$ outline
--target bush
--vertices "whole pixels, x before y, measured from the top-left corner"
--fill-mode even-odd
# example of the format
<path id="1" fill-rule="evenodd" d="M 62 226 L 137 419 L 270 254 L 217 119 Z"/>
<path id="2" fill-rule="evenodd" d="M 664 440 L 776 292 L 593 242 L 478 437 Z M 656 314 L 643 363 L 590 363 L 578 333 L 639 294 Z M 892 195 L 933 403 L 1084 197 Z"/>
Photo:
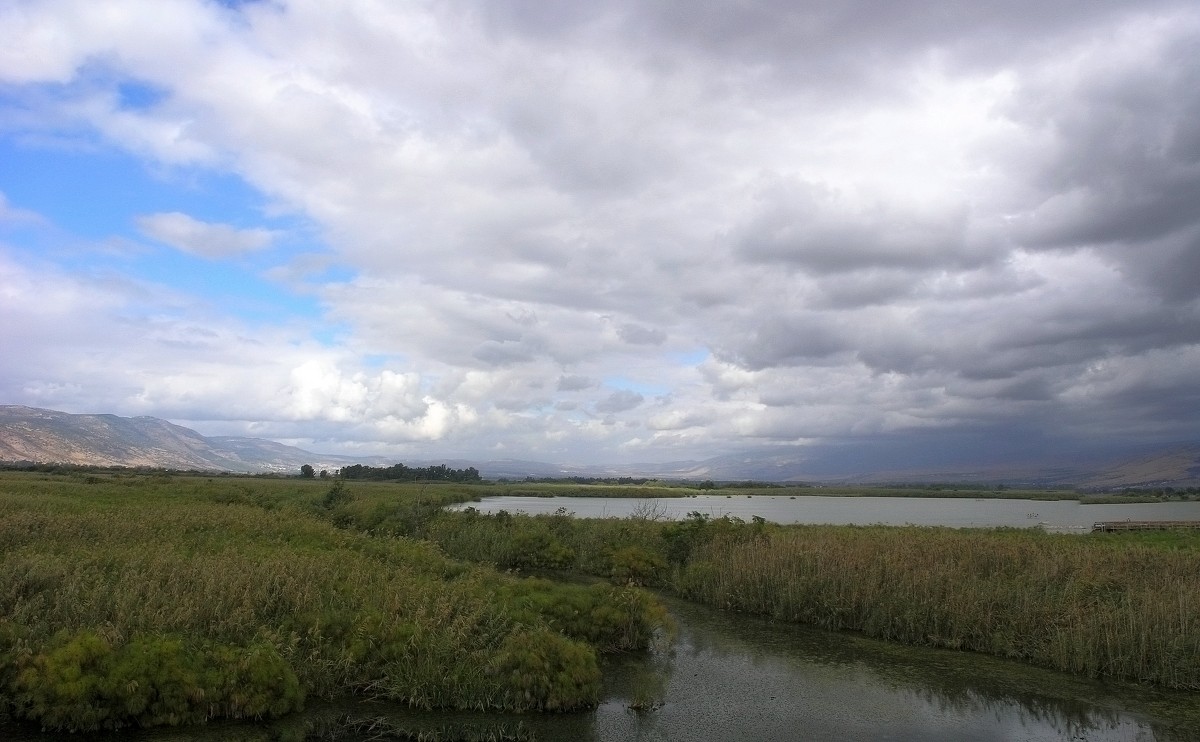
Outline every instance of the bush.
<path id="1" fill-rule="evenodd" d="M 610 576 L 613 582 L 620 584 L 638 585 L 653 584 L 657 581 L 660 574 L 667 566 L 662 557 L 642 547 L 636 546 L 626 546 L 613 552 L 611 559 L 611 567 Z"/>
<path id="2" fill-rule="evenodd" d="M 40 723 L 44 729 L 73 732 L 202 722 L 213 717 L 238 718 L 276 716 L 301 708 L 304 699 L 296 675 L 273 648 L 262 644 L 245 648 L 207 644 L 190 647 L 179 637 L 141 636 L 118 648 L 92 630 L 59 639 L 57 645 L 29 658 L 10 684 L 16 716 Z"/>
<path id="3" fill-rule="evenodd" d="M 544 629 L 513 632 L 504 642 L 492 667 L 502 680 L 505 696 L 505 706 L 513 709 L 547 711 L 565 711 L 592 706 L 597 703 L 601 688 L 601 674 L 594 653 L 586 646 Z"/>

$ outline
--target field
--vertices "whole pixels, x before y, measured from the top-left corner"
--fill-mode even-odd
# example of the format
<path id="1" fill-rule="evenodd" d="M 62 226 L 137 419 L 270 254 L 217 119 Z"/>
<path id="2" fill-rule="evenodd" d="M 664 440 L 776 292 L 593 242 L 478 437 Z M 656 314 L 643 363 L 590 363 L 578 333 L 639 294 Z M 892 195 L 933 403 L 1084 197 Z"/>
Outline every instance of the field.
<path id="1" fill-rule="evenodd" d="M 444 505 L 499 493 L 506 485 L 433 484 L 75 472 L 63 475 L 9 472 L 0 476 L 0 714 L 67 731 L 285 715 L 312 698 L 370 696 L 430 709 L 553 711 L 586 707 L 597 702 L 601 654 L 642 650 L 668 630 L 664 608 L 646 587 L 674 593 L 704 604 L 911 644 L 982 652 L 1089 677 L 1117 679 L 1182 690 L 1200 690 L 1200 537 L 1197 533 L 1056 535 L 1025 529 L 958 530 L 941 528 L 785 526 L 695 515 L 681 522 L 659 522 L 650 508 L 635 518 L 601 520 L 443 511 Z"/>

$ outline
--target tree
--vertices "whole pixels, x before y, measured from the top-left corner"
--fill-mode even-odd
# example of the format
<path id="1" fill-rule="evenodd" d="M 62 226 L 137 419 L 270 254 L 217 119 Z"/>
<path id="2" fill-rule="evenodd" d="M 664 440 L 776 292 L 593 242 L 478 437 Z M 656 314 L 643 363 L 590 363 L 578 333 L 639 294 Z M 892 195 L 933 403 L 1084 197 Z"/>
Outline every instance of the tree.
<path id="1" fill-rule="evenodd" d="M 313 466 L 309 464 L 304 464 L 301 468 L 301 477 L 306 478 L 314 478 L 315 474 L 315 471 Z"/>

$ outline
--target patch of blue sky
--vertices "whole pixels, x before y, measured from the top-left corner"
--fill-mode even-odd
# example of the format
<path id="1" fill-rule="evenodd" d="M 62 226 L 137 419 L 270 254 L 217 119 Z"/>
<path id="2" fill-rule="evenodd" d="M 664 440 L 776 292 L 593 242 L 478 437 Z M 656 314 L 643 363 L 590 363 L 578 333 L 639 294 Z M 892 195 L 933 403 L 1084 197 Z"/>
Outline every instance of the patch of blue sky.
<path id="1" fill-rule="evenodd" d="M 308 323 L 320 322 L 323 310 L 316 296 L 298 293 L 268 279 L 256 272 L 226 263 L 199 258 L 164 247 L 155 249 L 145 256 L 138 256 L 120 266 L 121 270 L 132 277 L 170 287 L 174 290 L 201 298 L 215 309 L 251 324 L 284 324 L 297 321 Z"/>
<path id="2" fill-rule="evenodd" d="M 627 390 L 639 393 L 646 397 L 652 397 L 661 396 L 669 393 L 670 389 L 665 386 L 636 380 L 623 376 L 613 376 L 604 378 L 604 384 L 609 387 L 620 390 Z"/>
<path id="3" fill-rule="evenodd" d="M 322 269 L 309 274 L 306 279 L 315 283 L 330 284 L 349 283 L 359 276 L 358 272 L 344 265 L 332 264 Z"/>
<path id="4" fill-rule="evenodd" d="M 143 82 L 129 80 L 118 83 L 116 88 L 120 107 L 128 110 L 143 111 L 152 109 L 169 97 L 169 91 L 158 86 Z"/>
<path id="5" fill-rule="evenodd" d="M 96 273 L 115 272 L 203 297 L 251 324 L 292 320 L 318 322 L 322 312 L 316 296 L 299 292 L 265 278 L 266 270 L 287 263 L 291 253 L 325 251 L 312 229 L 296 216 L 267 217 L 262 210 L 263 196 L 235 175 L 195 169 L 178 169 L 154 175 L 137 159 L 118 150 L 27 145 L 0 136 L 0 191 L 12 208 L 40 214 L 57 234 L 50 235 L 24 225 L 5 224 L 9 244 L 32 257 L 64 261 L 63 269 Z M 176 210 L 200 221 L 228 224 L 238 228 L 268 228 L 280 234 L 275 246 L 223 260 L 211 260 L 186 254 L 145 237 L 137 227 L 138 216 Z M 334 266 L 309 277 L 311 281 L 328 282 L 353 279 L 352 271 Z M 128 249 L 107 250 L 114 241 L 124 241 Z M 147 89 L 138 95 L 153 95 Z"/>
<path id="6" fill-rule="evenodd" d="M 673 353 L 669 355 L 670 360 L 682 366 L 694 366 L 698 365 L 709 358 L 710 354 L 707 349 L 700 348 L 700 349 L 677 353 Z"/>
<path id="7" fill-rule="evenodd" d="M 312 329 L 311 336 L 318 342 L 327 347 L 334 347 L 342 345 L 349 334 L 351 330 L 350 326 L 344 323 L 327 323 Z"/>
<path id="8" fill-rule="evenodd" d="M 82 237 L 100 239 L 116 235 L 129 236 L 136 234 L 136 216 L 177 210 L 202 221 L 225 222 L 237 227 L 273 226 L 263 214 L 263 196 L 235 175 L 191 169 L 152 174 L 138 159 L 113 149 L 85 150 L 23 144 L 8 138 L 0 138 L 0 189 L 13 206 L 38 212 L 65 230 Z"/>

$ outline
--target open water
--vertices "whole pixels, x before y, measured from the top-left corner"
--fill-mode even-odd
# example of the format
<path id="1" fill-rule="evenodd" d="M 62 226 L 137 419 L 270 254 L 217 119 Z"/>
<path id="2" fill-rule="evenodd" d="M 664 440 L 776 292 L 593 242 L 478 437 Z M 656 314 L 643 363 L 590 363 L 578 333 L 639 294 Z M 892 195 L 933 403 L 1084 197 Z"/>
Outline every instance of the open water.
<path id="1" fill-rule="evenodd" d="M 694 511 L 711 517 L 732 516 L 748 521 L 755 516 L 777 523 L 856 525 L 876 524 L 963 527 L 1042 527 L 1053 532 L 1090 531 L 1095 522 L 1127 520 L 1200 520 L 1200 501 L 1122 504 L 1084 504 L 1076 500 L 1047 501 L 1014 499 L 827 496 L 700 495 L 691 497 L 651 499 L 620 498 L 500 496 L 483 498 L 480 502 L 463 504 L 456 508 L 474 507 L 489 514 L 504 510 L 513 513 L 546 514 L 562 510 L 582 518 L 627 517 L 637 512 L 651 512 L 669 519 L 682 519 Z"/>

